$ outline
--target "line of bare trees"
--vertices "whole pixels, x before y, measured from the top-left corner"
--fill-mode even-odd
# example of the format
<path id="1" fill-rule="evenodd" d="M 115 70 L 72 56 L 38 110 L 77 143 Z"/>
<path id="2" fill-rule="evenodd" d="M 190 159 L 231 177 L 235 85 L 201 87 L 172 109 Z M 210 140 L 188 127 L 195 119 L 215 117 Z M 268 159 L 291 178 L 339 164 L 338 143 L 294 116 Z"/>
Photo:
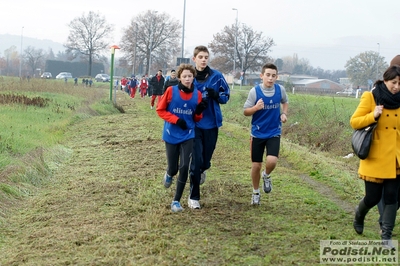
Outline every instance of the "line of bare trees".
<path id="1" fill-rule="evenodd" d="M 277 65 L 280 72 L 286 72 L 294 74 L 301 74 L 316 75 L 320 78 L 327 78 L 337 82 L 339 77 L 343 77 L 347 74 L 342 71 L 328 71 L 310 66 L 308 59 L 298 58 L 296 54 L 275 59 L 269 55 L 276 44 L 272 37 L 265 36 L 263 32 L 257 32 L 250 26 L 243 23 L 236 23 L 228 26 L 215 33 L 208 45 L 212 54 L 210 64 L 225 74 L 230 73 L 236 78 L 247 73 L 258 73 L 265 62 L 273 62 Z M 142 74 L 151 74 L 159 69 L 172 68 L 176 67 L 177 59 L 181 53 L 180 45 L 182 26 L 179 21 L 168 14 L 151 10 L 132 17 L 130 24 L 122 29 L 124 33 L 119 45 L 121 49 L 118 53 L 122 56 L 120 63 L 127 73 Z M 17 75 L 20 62 L 23 59 L 24 72 L 33 74 L 39 69 L 43 69 L 45 59 L 76 60 L 85 60 L 88 64 L 88 76 L 92 76 L 92 62 L 107 61 L 107 52 L 110 48 L 110 38 L 114 30 L 114 26 L 107 23 L 106 18 L 99 13 L 91 11 L 75 18 L 69 23 L 70 33 L 66 37 L 65 52 L 54 55 L 52 51 L 45 52 L 30 46 L 25 49 L 22 56 L 17 53 L 15 45 L 4 52 L 4 56 L 0 57 L 0 75 Z M 380 73 L 384 67 L 384 60 L 374 53 L 368 53 L 359 55 L 347 63 L 346 67 L 348 76 L 358 82 L 362 82 L 365 77 L 358 72 Z M 357 60 L 367 60 L 368 69 L 358 69 Z M 191 58 L 191 51 L 185 55 Z"/>

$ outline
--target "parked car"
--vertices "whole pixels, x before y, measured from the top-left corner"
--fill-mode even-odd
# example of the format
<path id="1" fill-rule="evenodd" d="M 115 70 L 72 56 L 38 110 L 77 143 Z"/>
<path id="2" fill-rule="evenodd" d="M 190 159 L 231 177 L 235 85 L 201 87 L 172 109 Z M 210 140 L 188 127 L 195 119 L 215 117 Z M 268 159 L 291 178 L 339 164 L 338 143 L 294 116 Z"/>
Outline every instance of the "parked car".
<path id="1" fill-rule="evenodd" d="M 355 95 L 355 91 L 352 89 L 347 89 L 343 91 L 336 92 L 337 95 L 341 95 L 348 96 Z"/>
<path id="2" fill-rule="evenodd" d="M 41 78 L 50 79 L 52 78 L 52 74 L 49 72 L 43 72 L 41 76 Z"/>
<path id="3" fill-rule="evenodd" d="M 56 77 L 56 79 L 63 79 L 68 78 L 66 79 L 71 79 L 73 78 L 71 73 L 67 72 L 63 72 L 59 73 Z"/>
<path id="4" fill-rule="evenodd" d="M 98 82 L 109 82 L 110 80 L 110 76 L 106 74 L 97 74 L 95 77 L 95 81 Z"/>

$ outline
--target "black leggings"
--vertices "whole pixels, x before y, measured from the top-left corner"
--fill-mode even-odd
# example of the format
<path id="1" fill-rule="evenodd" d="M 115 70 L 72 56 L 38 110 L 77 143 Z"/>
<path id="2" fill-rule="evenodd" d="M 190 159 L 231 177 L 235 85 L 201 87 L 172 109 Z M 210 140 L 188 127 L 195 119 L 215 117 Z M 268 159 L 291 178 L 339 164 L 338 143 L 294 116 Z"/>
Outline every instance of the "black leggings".
<path id="1" fill-rule="evenodd" d="M 172 144 L 165 142 L 166 148 L 166 152 L 168 165 L 167 170 L 167 174 L 171 176 L 175 176 L 179 171 L 177 182 L 176 192 L 174 197 L 174 201 L 180 201 L 187 181 L 190 162 L 192 154 L 193 148 L 193 138 L 178 144 Z"/>
<path id="2" fill-rule="evenodd" d="M 382 197 L 383 189 L 385 192 L 383 196 L 383 200 L 385 205 L 389 205 L 396 204 L 398 200 L 398 196 L 400 184 L 400 179 L 398 175 L 395 179 L 385 179 L 383 183 L 376 183 L 365 181 L 365 193 L 364 202 L 367 207 L 371 208 L 378 204 Z"/>

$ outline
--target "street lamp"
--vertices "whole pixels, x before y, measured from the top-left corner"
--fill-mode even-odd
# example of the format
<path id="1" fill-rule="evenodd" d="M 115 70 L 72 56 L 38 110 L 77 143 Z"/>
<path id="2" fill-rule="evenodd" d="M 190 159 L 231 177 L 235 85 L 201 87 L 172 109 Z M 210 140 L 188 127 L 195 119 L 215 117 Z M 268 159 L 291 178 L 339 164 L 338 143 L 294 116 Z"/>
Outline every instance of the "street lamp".
<path id="1" fill-rule="evenodd" d="M 21 40 L 20 55 L 19 73 L 20 80 L 22 80 L 22 52 L 23 46 L 22 48 L 23 44 L 23 31 L 24 27 L 22 27 L 21 32 Z"/>
<path id="2" fill-rule="evenodd" d="M 184 40 L 185 24 L 185 16 L 186 4 L 186 0 L 184 0 L 184 4 L 183 17 L 183 21 L 182 36 L 182 43 L 181 54 L 181 58 L 185 57 L 184 56 Z"/>
<path id="3" fill-rule="evenodd" d="M 238 22 L 238 10 L 237 8 L 233 8 L 231 9 L 236 11 L 236 15 L 235 32 L 235 40 L 234 51 L 233 74 L 232 89 L 234 89 L 234 81 L 236 69 L 236 58 L 237 42 L 237 38 L 238 30 L 237 32 Z"/>
<path id="4" fill-rule="evenodd" d="M 111 61 L 110 80 L 110 101 L 112 101 L 112 92 L 113 84 L 114 68 L 114 60 L 115 50 L 121 48 L 116 45 L 114 45 L 110 47 L 111 49 Z"/>
<path id="5" fill-rule="evenodd" d="M 133 68 L 133 74 L 136 75 L 136 63 L 137 47 L 137 35 L 138 25 L 135 21 L 135 44 L 134 53 Z"/>
<path id="6" fill-rule="evenodd" d="M 153 27 L 154 25 L 153 24 L 154 20 L 152 16 L 151 22 L 150 35 L 149 53 L 149 71 L 150 73 L 147 74 L 151 75 L 151 69 L 152 60 L 151 55 L 153 47 L 153 34 L 154 36 Z M 153 12 L 156 14 L 159 12 L 157 11 Z"/>
<path id="7" fill-rule="evenodd" d="M 380 43 L 377 43 L 378 47 L 378 52 L 377 63 L 376 76 L 376 80 L 378 80 L 379 65 L 380 50 Z"/>

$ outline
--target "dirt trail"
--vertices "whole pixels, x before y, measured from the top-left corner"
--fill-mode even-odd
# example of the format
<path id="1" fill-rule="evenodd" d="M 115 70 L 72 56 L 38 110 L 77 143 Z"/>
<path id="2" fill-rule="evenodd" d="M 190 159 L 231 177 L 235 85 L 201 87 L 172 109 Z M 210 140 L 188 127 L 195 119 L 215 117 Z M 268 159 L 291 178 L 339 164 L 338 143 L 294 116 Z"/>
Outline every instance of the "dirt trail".
<path id="1" fill-rule="evenodd" d="M 302 173 L 298 175 L 298 178 L 307 184 L 312 188 L 317 191 L 317 192 L 336 204 L 345 211 L 349 213 L 353 213 L 355 208 L 354 204 L 349 203 L 349 202 L 342 199 L 333 191 L 333 189 L 323 183 L 318 181 L 314 179 L 308 175 L 303 173 Z M 286 160 L 286 159 L 281 157 L 279 161 L 279 164 L 284 167 L 288 168 L 293 169 L 293 167 L 291 163 Z"/>

